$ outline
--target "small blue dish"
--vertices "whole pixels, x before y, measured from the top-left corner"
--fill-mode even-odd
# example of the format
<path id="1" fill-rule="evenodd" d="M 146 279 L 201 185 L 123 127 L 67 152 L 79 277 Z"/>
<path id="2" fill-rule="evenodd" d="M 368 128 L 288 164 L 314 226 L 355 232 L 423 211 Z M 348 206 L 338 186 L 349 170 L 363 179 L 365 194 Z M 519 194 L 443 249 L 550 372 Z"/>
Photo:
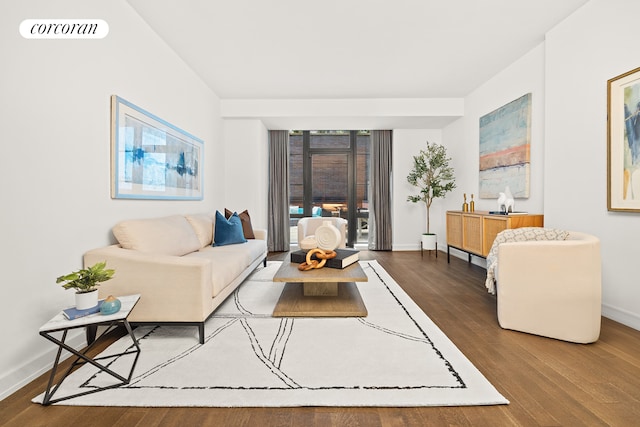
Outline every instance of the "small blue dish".
<path id="1" fill-rule="evenodd" d="M 110 296 L 101 304 L 100 309 L 101 314 L 105 315 L 109 315 L 117 313 L 121 308 L 121 301 L 113 296 Z"/>

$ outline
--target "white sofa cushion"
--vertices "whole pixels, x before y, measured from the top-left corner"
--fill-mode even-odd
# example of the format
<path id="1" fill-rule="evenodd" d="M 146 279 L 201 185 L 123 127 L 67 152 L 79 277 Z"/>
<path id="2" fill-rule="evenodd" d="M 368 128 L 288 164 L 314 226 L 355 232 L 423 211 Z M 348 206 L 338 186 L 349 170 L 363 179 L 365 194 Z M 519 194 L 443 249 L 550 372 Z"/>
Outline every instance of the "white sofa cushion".
<path id="1" fill-rule="evenodd" d="M 254 261 L 267 250 L 266 241 L 257 239 L 251 239 L 244 243 L 220 246 L 208 246 L 201 249 L 186 256 L 188 258 L 203 258 L 207 259 L 211 262 L 212 272 L 212 297 L 216 297 L 222 290 L 245 270 Z"/>
<path id="2" fill-rule="evenodd" d="M 200 242 L 196 233 L 185 217 L 180 215 L 176 215 L 160 218 L 122 221 L 113 227 L 112 231 L 122 248 L 136 250 L 141 252 L 180 256 L 196 251 L 201 247 Z"/>
<path id="3" fill-rule="evenodd" d="M 267 251 L 267 245 L 265 240 L 253 239 L 248 239 L 247 242 L 239 244 L 204 248 L 201 250 L 204 251 L 211 250 L 217 254 L 224 253 L 235 253 L 240 251 L 248 257 L 244 268 L 248 267 L 251 263 L 265 252 Z"/>
<path id="4" fill-rule="evenodd" d="M 193 228 L 200 242 L 200 246 L 201 248 L 212 244 L 213 240 L 214 220 L 213 214 L 207 213 L 203 213 L 201 214 L 196 214 L 186 215 L 186 218 Z"/>

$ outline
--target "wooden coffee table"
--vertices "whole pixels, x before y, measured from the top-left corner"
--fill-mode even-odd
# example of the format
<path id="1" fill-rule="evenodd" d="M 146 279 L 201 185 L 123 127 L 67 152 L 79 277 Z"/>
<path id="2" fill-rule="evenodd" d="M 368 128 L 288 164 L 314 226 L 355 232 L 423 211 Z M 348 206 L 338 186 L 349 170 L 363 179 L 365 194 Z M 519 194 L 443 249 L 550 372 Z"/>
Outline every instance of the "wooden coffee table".
<path id="1" fill-rule="evenodd" d="M 308 271 L 298 271 L 298 264 L 284 261 L 274 277 L 273 282 L 286 282 L 285 286 L 273 313 L 273 317 L 366 317 L 368 313 L 355 282 L 365 282 L 369 280 L 358 262 L 343 269 L 337 269 L 325 267 Z"/>

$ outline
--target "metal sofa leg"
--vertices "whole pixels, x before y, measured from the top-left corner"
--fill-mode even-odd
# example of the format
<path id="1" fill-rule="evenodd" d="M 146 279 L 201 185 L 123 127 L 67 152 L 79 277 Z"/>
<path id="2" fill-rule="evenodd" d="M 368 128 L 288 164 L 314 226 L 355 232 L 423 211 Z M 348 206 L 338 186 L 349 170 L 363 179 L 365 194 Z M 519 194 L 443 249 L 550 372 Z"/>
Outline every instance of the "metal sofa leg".
<path id="1" fill-rule="evenodd" d="M 202 322 L 198 324 L 199 338 L 199 342 L 200 344 L 204 344 L 204 339 L 205 333 L 204 326 L 204 322 Z"/>

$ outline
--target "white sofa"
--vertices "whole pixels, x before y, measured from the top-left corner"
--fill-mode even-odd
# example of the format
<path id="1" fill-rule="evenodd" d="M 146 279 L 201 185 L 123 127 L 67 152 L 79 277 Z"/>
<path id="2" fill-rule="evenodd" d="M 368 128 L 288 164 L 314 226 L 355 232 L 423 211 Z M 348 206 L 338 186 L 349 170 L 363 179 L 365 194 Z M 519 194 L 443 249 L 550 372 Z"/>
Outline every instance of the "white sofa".
<path id="1" fill-rule="evenodd" d="M 566 240 L 528 241 L 504 242 L 498 246 L 496 279 L 497 297 L 497 313 L 500 326 L 504 328 L 577 343 L 590 343 L 598 340 L 601 326 L 601 260 L 599 239 L 591 235 L 579 232 L 569 231 Z"/>
<path id="2" fill-rule="evenodd" d="M 244 280 L 261 262 L 266 265 L 267 247 L 265 230 L 254 229 L 255 239 L 249 239 L 244 243 L 213 247 L 215 216 L 210 214 L 176 215 L 160 218 L 123 221 L 112 229 L 119 244 L 91 250 L 84 255 L 84 265 L 89 266 L 101 261 L 106 261 L 108 267 L 116 270 L 114 278 L 99 287 L 100 298 L 113 295 L 141 294 L 141 298 L 127 320 L 134 324 L 143 323 L 197 325 L 199 329 L 199 341 L 204 344 L 204 323 L 213 312 Z"/>

